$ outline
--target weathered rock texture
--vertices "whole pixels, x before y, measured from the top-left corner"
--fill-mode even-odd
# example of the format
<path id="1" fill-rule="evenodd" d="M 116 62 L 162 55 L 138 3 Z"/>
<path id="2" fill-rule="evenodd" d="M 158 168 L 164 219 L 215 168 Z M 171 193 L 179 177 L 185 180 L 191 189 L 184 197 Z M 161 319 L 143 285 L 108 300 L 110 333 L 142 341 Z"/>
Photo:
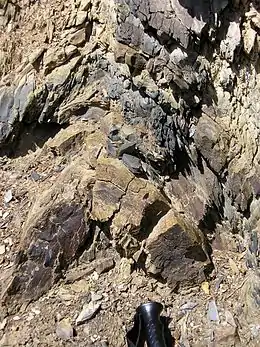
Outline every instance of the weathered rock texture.
<path id="1" fill-rule="evenodd" d="M 67 267 L 84 244 L 94 224 L 105 225 L 116 248 L 127 256 L 135 256 L 147 238 L 146 252 L 151 263 L 147 266 L 175 287 L 190 275 L 191 282 L 202 279 L 202 264 L 209 262 L 207 234 L 213 234 L 217 223 L 238 234 L 245 240 L 238 250 L 247 250 L 247 264 L 253 269 L 258 266 L 259 190 L 259 167 L 260 58 L 260 24 L 259 5 L 257 1 L 203 1 L 196 2 L 185 0 L 114 0 L 107 1 L 77 1 L 64 26 L 62 39 L 34 53 L 10 85 L 3 85 L 0 90 L 0 139 L 2 154 L 8 154 L 9 146 L 15 146 L 17 138 L 25 126 L 37 127 L 54 123 L 63 126 L 73 123 L 81 124 L 60 134 L 47 146 L 56 155 L 64 155 L 69 151 L 80 152 L 85 164 L 77 164 L 74 173 L 73 165 L 64 172 L 57 182 L 34 206 L 23 229 L 20 263 L 17 267 L 20 289 L 16 287 L 16 279 L 8 289 L 8 293 L 23 292 L 23 296 L 36 297 L 54 283 L 56 274 Z M 37 270 L 42 268 L 43 278 L 37 277 Z M 175 217 L 166 214 L 172 207 Z M 72 175 L 67 187 L 67 175 Z M 69 240 L 64 241 L 64 235 L 68 235 Z M 66 139 L 58 138 L 64 134 Z"/>

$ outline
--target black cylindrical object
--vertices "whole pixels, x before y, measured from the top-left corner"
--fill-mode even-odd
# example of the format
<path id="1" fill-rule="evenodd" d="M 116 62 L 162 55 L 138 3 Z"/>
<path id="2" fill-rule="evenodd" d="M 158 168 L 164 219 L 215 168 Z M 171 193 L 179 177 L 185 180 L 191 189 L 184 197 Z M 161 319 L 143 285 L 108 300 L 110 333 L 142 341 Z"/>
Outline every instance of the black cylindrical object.
<path id="1" fill-rule="evenodd" d="M 164 327 L 160 319 L 160 315 L 164 307 L 160 303 L 154 302 L 148 302 L 148 303 L 140 305 L 137 310 L 137 314 L 141 316 L 140 317 L 143 323 L 142 326 L 144 330 L 145 335 L 145 339 L 148 347 L 167 347 L 164 332 Z"/>

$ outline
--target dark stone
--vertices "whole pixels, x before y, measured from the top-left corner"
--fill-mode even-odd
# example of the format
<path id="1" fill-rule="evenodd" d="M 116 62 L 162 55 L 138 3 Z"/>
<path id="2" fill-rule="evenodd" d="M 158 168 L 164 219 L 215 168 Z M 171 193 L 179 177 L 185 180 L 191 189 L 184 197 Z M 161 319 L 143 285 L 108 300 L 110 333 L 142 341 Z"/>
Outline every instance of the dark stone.
<path id="1" fill-rule="evenodd" d="M 147 266 L 148 270 L 155 275 L 160 275 L 163 279 L 167 280 L 168 285 L 174 289 L 178 289 L 178 285 L 183 286 L 202 282 L 205 278 L 204 270 L 206 264 L 210 265 L 209 257 L 206 249 L 207 247 L 202 233 L 191 225 L 187 225 L 180 216 L 176 217 L 174 213 L 171 209 L 159 222 L 153 230 L 147 240 L 147 247 L 149 254 L 147 262 Z"/>
<path id="2" fill-rule="evenodd" d="M 148 35 L 149 34 L 144 33 L 143 38 L 143 40 L 140 46 L 143 52 L 151 56 L 156 56 L 159 52 L 161 48 L 161 46 L 157 40 L 153 37 Z"/>
<path id="3" fill-rule="evenodd" d="M 127 19 L 128 20 L 124 22 L 119 25 L 117 29 L 117 39 L 118 41 L 127 45 L 132 45 L 135 47 L 139 47 L 142 41 L 143 31 L 138 27 L 134 24 L 134 17 L 130 15 Z"/>
<path id="4" fill-rule="evenodd" d="M 134 156 L 127 154 L 123 154 L 122 156 L 122 160 L 124 164 L 128 167 L 129 170 L 135 174 L 143 172 L 142 171 L 142 167 L 141 160 L 138 158 Z"/>
<path id="5" fill-rule="evenodd" d="M 10 134 L 12 129 L 12 125 L 13 119 L 12 121 L 11 112 L 14 101 L 13 92 L 14 91 L 10 88 L 5 88 L 7 87 L 0 89 L 0 145 Z"/>
<path id="6" fill-rule="evenodd" d="M 118 153 L 118 157 L 120 157 L 124 154 L 133 154 L 135 151 L 136 143 L 134 142 L 129 141 L 125 140 L 123 144 L 120 147 L 119 145 Z"/>
<path id="7" fill-rule="evenodd" d="M 33 93 L 35 89 L 35 82 L 33 74 L 25 77 L 24 83 L 18 86 L 14 93 L 14 99 L 13 112 L 17 114 L 18 117 L 20 122 L 22 121 L 27 107 L 30 102 L 30 97 L 31 99 L 34 97 Z"/>
<path id="8" fill-rule="evenodd" d="M 34 236 L 28 249 L 24 255 L 26 261 L 18 268 L 17 273 L 11 285 L 8 289 L 9 294 L 17 292 L 16 284 L 19 280 L 19 292 L 22 293 L 24 299 L 28 298 L 32 299 L 36 299 L 49 289 L 54 282 L 62 276 L 62 270 L 66 269 L 77 254 L 77 252 L 87 239 L 89 228 L 84 218 L 84 208 L 75 204 L 69 205 L 62 205 L 50 211 L 40 220 L 38 225 L 35 225 Z"/>
<path id="9" fill-rule="evenodd" d="M 41 180 L 41 174 L 40 176 L 37 172 L 33 171 L 32 171 L 30 175 L 29 174 L 30 179 L 36 182 Z"/>

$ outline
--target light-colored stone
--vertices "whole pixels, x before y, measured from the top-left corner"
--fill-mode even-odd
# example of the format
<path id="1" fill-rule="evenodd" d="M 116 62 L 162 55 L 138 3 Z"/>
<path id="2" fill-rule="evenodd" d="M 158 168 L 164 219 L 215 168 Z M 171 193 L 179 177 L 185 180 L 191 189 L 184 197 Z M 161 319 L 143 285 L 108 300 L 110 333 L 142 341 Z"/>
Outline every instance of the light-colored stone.
<path id="1" fill-rule="evenodd" d="M 83 10 L 77 12 L 75 25 L 78 26 L 82 25 L 85 21 L 86 22 L 88 15 L 86 11 L 81 11 Z"/>
<path id="2" fill-rule="evenodd" d="M 253 30 L 249 22 L 247 22 L 244 24 L 243 37 L 244 49 L 247 54 L 250 54 L 251 51 L 254 46 L 256 40 L 256 36 L 257 34 L 255 30 Z"/>
<path id="3" fill-rule="evenodd" d="M 240 23 L 238 22 L 230 22 L 226 36 L 225 40 L 221 41 L 220 47 L 221 51 L 221 52 L 228 61 L 233 61 L 235 49 L 240 45 L 241 41 Z"/>
<path id="4" fill-rule="evenodd" d="M 62 130 L 52 139 L 47 143 L 47 146 L 57 155 L 61 155 L 59 156 L 65 155 L 68 151 L 75 150 L 83 145 L 85 138 L 89 133 L 91 130 L 86 124 L 82 123 L 76 123 L 71 125 L 67 128 Z"/>
<path id="5" fill-rule="evenodd" d="M 99 309 L 101 305 L 101 303 L 99 302 L 94 302 L 92 301 L 88 304 L 84 305 L 82 310 L 78 316 L 76 320 L 76 324 L 79 325 L 89 320 L 96 314 Z"/>
<path id="6" fill-rule="evenodd" d="M 92 1 L 92 0 L 81 0 L 80 3 L 79 10 L 84 11 L 90 10 L 89 9 L 91 5 Z"/>
<path id="7" fill-rule="evenodd" d="M 6 251 L 6 246 L 4 245 L 0 245 L 0 255 L 4 255 Z"/>
<path id="8" fill-rule="evenodd" d="M 45 48 L 44 47 L 40 47 L 29 56 L 29 63 L 33 64 L 42 56 L 45 51 Z"/>
<path id="9" fill-rule="evenodd" d="M 80 46 L 85 43 L 86 39 L 86 29 L 84 28 L 81 29 L 70 35 L 72 36 L 69 37 L 69 41 L 72 45 L 76 46 Z"/>
<path id="10" fill-rule="evenodd" d="M 73 328 L 71 324 L 71 320 L 68 318 L 66 318 L 57 323 L 56 330 L 56 332 L 57 336 L 63 340 L 68 340 L 72 338 L 73 336 Z"/>

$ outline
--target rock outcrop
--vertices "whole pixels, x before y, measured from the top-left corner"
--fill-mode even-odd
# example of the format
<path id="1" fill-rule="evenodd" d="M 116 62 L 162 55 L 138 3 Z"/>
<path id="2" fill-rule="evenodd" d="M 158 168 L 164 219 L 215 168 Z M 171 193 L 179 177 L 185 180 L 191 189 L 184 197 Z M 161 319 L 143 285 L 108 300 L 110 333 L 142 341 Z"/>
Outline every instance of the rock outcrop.
<path id="1" fill-rule="evenodd" d="M 4 295 L 18 294 L 26 298 L 35 298 L 50 287 L 86 245 L 96 226 L 107 229 L 113 246 L 124 256 L 139 259 L 140 248 L 146 257 L 147 272 L 160 276 L 175 288 L 181 283 L 202 281 L 204 277 L 204 265 L 210 265 L 210 243 L 217 224 L 239 235 L 243 240 L 236 251 L 247 251 L 247 266 L 255 271 L 259 262 L 258 230 L 259 224 L 259 143 L 260 81 L 259 77 L 260 29 L 259 4 L 255 1 L 211 1 L 163 0 L 159 2 L 152 0 L 132 0 L 88 1 L 76 1 L 64 24 L 60 41 L 56 43 L 50 39 L 27 60 L 15 77 L 13 72 L 5 75 L 0 91 L 0 148 L 3 155 L 14 155 L 17 140 L 27 125 L 33 128 L 57 124 L 65 129 L 47 142 L 42 151 L 42 159 L 48 150 L 55 156 L 67 156 L 71 162 L 61 175 L 33 206 L 24 225 L 18 261 L 12 281 Z M 15 15 L 14 5 L 8 3 L 1 15 L 1 25 L 6 25 Z"/>

